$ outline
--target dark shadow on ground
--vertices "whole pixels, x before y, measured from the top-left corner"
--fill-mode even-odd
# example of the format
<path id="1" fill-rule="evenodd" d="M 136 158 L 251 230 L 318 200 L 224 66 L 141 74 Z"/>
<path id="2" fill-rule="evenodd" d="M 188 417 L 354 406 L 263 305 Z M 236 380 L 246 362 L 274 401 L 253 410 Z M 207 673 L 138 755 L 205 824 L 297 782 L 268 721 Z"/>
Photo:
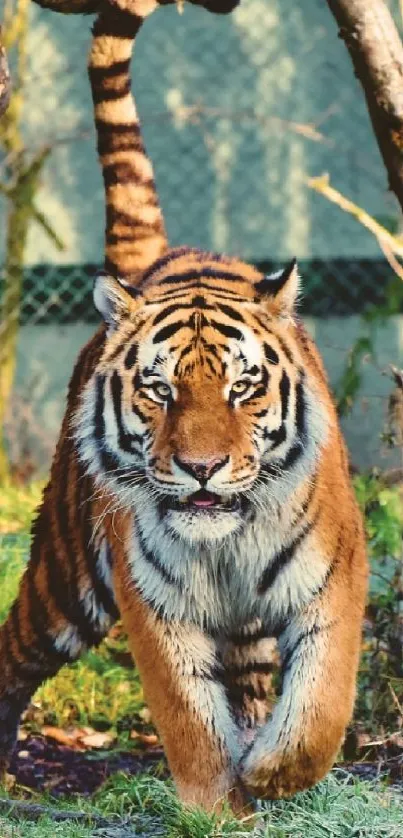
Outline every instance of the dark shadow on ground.
<path id="1" fill-rule="evenodd" d="M 100 754 L 95 751 L 77 751 L 59 744 L 44 736 L 31 735 L 17 747 L 9 770 L 16 778 L 17 785 L 41 793 L 45 792 L 53 797 L 58 798 L 74 795 L 89 795 L 95 792 L 111 774 L 121 771 L 132 775 L 144 772 L 154 772 L 158 765 L 158 777 L 169 776 L 162 749 L 158 747 L 140 752 L 127 752 L 113 751 Z"/>

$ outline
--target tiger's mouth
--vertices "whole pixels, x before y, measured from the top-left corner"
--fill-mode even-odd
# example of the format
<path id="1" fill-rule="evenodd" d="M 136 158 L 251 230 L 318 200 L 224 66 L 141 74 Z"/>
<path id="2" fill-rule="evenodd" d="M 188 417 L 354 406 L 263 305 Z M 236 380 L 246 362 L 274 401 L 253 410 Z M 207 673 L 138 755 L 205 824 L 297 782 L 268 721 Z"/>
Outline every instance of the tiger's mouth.
<path id="1" fill-rule="evenodd" d="M 184 497 L 180 499 L 166 496 L 162 502 L 162 507 L 165 512 L 172 510 L 182 512 L 190 512 L 200 515 L 210 515 L 216 512 L 227 512 L 234 513 L 242 510 L 243 502 L 247 500 L 239 495 L 222 496 L 204 489 L 201 489 L 196 492 Z"/>

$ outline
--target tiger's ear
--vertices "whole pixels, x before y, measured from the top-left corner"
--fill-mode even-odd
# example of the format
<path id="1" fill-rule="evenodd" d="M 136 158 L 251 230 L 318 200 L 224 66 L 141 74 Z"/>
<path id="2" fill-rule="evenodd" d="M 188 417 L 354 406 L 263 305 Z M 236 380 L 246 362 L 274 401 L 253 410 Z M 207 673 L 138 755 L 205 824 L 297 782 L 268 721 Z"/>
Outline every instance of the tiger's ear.
<path id="1" fill-rule="evenodd" d="M 94 303 L 96 308 L 103 318 L 108 327 L 108 332 L 113 331 L 116 329 L 123 317 L 127 316 L 137 309 L 139 299 L 141 295 L 138 290 L 121 279 L 114 278 L 110 275 L 103 272 L 99 272 L 94 280 L 93 297 Z"/>
<path id="2" fill-rule="evenodd" d="M 293 314 L 298 296 L 300 284 L 296 259 L 293 259 L 286 268 L 266 277 L 258 282 L 255 286 L 256 291 L 262 299 L 267 301 L 270 312 L 282 316 L 289 316 Z"/>

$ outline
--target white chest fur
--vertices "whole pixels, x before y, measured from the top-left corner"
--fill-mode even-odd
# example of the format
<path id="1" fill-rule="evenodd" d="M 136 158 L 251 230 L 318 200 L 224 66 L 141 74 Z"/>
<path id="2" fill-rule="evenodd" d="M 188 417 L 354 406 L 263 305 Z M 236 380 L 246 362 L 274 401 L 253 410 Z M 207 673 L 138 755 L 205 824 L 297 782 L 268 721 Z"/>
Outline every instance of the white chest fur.
<path id="1" fill-rule="evenodd" d="M 225 539 L 217 546 L 192 546 L 172 537 L 165 529 L 152 505 L 137 523 L 133 520 L 130 542 L 127 547 L 133 580 L 144 596 L 162 616 L 170 620 L 192 623 L 209 631 L 229 634 L 258 619 L 273 632 L 277 625 L 306 604 L 325 577 L 327 568 L 326 558 L 318 551 L 314 530 L 304 533 L 306 522 L 302 521 L 294 533 L 290 527 L 292 509 L 277 505 L 258 513 L 240 532 Z M 293 545 L 300 532 L 304 536 Z"/>

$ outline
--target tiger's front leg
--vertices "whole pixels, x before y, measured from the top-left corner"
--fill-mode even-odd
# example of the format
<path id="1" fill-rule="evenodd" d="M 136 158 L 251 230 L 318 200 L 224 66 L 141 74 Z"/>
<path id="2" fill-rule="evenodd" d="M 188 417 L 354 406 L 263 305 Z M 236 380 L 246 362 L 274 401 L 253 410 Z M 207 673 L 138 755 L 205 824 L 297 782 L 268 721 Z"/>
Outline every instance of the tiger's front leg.
<path id="1" fill-rule="evenodd" d="M 126 573 L 121 568 L 116 577 L 117 596 L 124 626 L 128 633 L 130 646 L 142 679 L 146 699 L 160 735 L 179 796 L 183 803 L 200 806 L 208 810 L 219 809 L 224 801 L 228 800 L 235 811 L 241 811 L 244 805 L 244 796 L 237 784 L 236 767 L 240 757 L 240 748 L 236 726 L 229 711 L 225 691 L 219 677 L 214 641 L 192 625 L 168 622 L 158 617 L 153 609 L 143 600 Z"/>
<path id="2" fill-rule="evenodd" d="M 282 657 L 283 688 L 281 697 L 270 720 L 259 732 L 254 743 L 241 762 L 240 776 L 247 789 L 256 797 L 273 799 L 290 796 L 317 783 L 332 767 L 352 713 L 360 642 L 362 615 L 362 596 L 359 590 L 355 603 L 349 596 L 338 609 L 336 591 L 331 606 L 326 608 L 321 604 L 290 622 L 279 640 Z"/>

